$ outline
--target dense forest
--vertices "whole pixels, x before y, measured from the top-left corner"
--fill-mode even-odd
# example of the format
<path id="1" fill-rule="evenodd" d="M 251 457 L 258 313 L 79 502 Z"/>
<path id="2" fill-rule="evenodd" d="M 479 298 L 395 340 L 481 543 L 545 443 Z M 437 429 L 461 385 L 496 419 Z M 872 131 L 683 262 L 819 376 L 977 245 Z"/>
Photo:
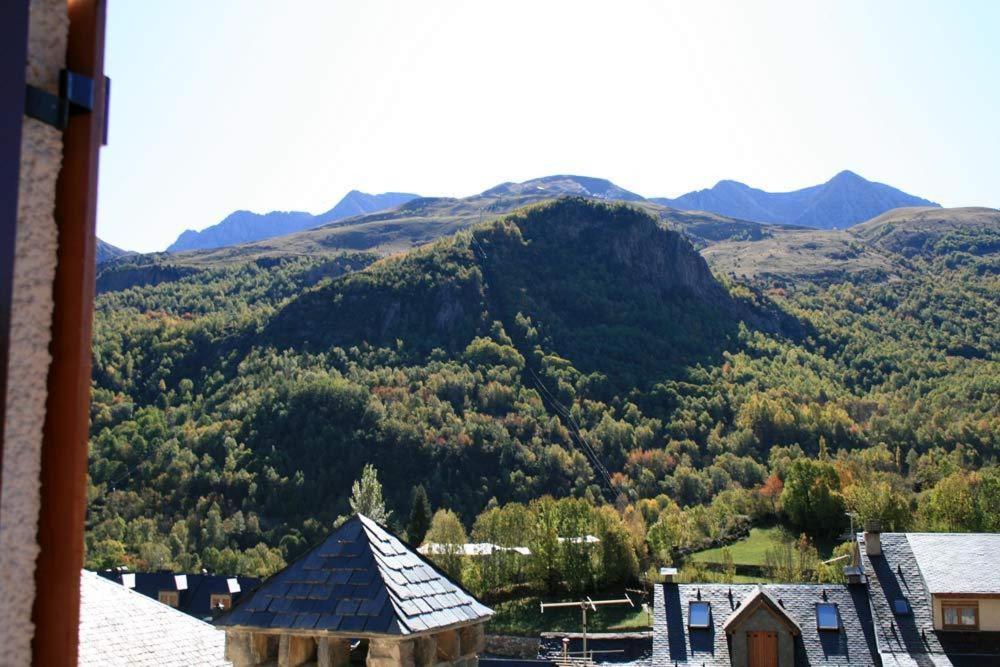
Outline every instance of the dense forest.
<path id="1" fill-rule="evenodd" d="M 87 564 L 268 574 L 301 552 L 350 512 L 349 493 L 367 463 L 379 471 L 390 526 L 416 542 L 427 525 L 409 519 L 436 508 L 434 531 L 512 546 L 531 541 L 541 555 L 523 571 L 501 563 L 460 574 L 475 591 L 522 581 L 574 589 L 631 580 L 647 568 L 676 561 L 689 551 L 745 533 L 749 525 L 780 521 L 808 540 L 832 537 L 847 528 L 845 510 L 895 529 L 1000 530 L 1000 305 L 1000 228 L 957 229 L 897 248 L 898 276 L 818 281 L 716 277 L 685 237 L 635 208 L 572 198 L 534 206 L 399 256 L 303 257 L 202 267 L 129 287 L 113 280 L 98 298 L 94 337 Z M 569 534 L 602 536 L 600 555 L 579 559 L 574 545 L 551 540 Z"/>

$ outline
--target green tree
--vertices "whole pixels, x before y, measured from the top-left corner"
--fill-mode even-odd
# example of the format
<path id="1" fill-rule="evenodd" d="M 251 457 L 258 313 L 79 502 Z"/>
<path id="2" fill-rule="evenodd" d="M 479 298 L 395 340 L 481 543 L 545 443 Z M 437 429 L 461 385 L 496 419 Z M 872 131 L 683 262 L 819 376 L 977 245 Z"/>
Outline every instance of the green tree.
<path id="1" fill-rule="evenodd" d="M 374 465 L 367 464 L 363 468 L 361 478 L 353 484 L 351 496 L 349 502 L 352 512 L 356 514 L 361 514 L 385 526 L 392 512 L 385 508 L 382 486 L 378 479 L 378 475 Z"/>
<path id="2" fill-rule="evenodd" d="M 411 503 L 411 507 L 407 529 L 407 537 L 411 544 L 418 545 L 422 543 L 431 523 L 432 511 L 428 497 L 423 485 L 418 485 L 413 489 Z"/>
<path id="3" fill-rule="evenodd" d="M 978 530 L 985 532 L 1000 532 L 1000 466 L 990 466 L 979 471 L 980 480 L 977 489 L 975 503 L 977 516 Z"/>
<path id="4" fill-rule="evenodd" d="M 844 512 L 843 498 L 840 494 L 840 481 L 833 464 L 804 458 L 800 458 L 793 462 L 787 473 L 781 497 L 782 508 L 793 525 L 813 535 L 833 535 L 842 527 Z"/>
<path id="5" fill-rule="evenodd" d="M 611 587 L 622 586 L 635 582 L 638 578 L 639 568 L 639 562 L 629 533 L 622 522 L 618 520 L 609 524 L 601 533 L 600 554 L 601 552 L 599 576 L 600 582 L 603 586 Z"/>
<path id="6" fill-rule="evenodd" d="M 872 521 L 878 522 L 885 530 L 904 531 L 908 528 L 911 522 L 910 495 L 904 488 L 902 479 L 892 473 L 876 473 L 861 478 L 845 488 L 843 494 L 846 508 L 857 515 L 860 526 Z"/>
<path id="7" fill-rule="evenodd" d="M 463 546 L 468 540 L 465 530 L 458 516 L 452 511 L 445 509 L 439 509 L 433 516 L 430 527 L 425 536 L 425 543 L 435 545 L 429 557 L 450 577 L 456 581 L 461 581 L 463 556 L 462 552 Z"/>
<path id="8" fill-rule="evenodd" d="M 730 549 L 724 548 L 721 553 L 725 576 L 724 583 L 733 583 L 736 574 L 735 565 Z"/>
<path id="9" fill-rule="evenodd" d="M 530 569 L 534 580 L 548 592 L 554 592 L 562 578 L 560 568 L 559 525 L 555 501 L 548 495 L 531 503 L 530 508 L 534 520 L 528 534 L 528 545 L 531 551 Z"/>
<path id="10" fill-rule="evenodd" d="M 925 509 L 926 522 L 931 530 L 960 532 L 976 530 L 978 526 L 975 497 L 976 493 L 974 476 L 964 471 L 957 471 L 940 480 L 928 494 Z"/>

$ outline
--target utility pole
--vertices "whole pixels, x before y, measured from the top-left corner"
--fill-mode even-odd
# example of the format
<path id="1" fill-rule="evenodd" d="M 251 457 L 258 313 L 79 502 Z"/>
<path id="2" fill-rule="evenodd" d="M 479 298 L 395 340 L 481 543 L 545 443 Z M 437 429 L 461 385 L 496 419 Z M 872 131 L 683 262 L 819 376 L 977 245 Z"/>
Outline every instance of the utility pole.
<path id="1" fill-rule="evenodd" d="M 586 661 L 588 657 L 587 648 L 587 609 L 596 612 L 598 606 L 626 604 L 634 607 L 634 604 L 627 594 L 621 599 L 597 600 L 592 600 L 589 596 L 582 600 L 576 601 L 545 603 L 545 602 L 540 603 L 541 613 L 544 613 L 546 609 L 561 608 L 571 608 L 575 607 L 581 609 L 582 621 L 582 647 L 583 659 Z"/>

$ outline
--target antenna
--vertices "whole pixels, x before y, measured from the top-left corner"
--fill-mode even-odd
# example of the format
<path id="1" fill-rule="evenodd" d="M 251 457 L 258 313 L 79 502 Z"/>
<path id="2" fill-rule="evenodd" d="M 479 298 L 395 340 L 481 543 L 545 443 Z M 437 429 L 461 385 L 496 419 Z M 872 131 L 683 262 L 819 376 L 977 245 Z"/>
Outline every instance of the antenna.
<path id="1" fill-rule="evenodd" d="M 845 512 L 845 515 L 849 517 L 850 521 L 850 533 L 846 535 L 839 536 L 841 540 L 845 541 L 854 542 L 856 539 L 856 535 L 854 527 L 854 523 L 857 513 L 853 512 Z"/>
<path id="2" fill-rule="evenodd" d="M 592 600 L 589 596 L 579 601 L 554 602 L 546 603 L 541 601 L 540 606 L 541 614 L 547 609 L 562 608 L 570 608 L 575 607 L 581 609 L 582 621 L 582 652 L 584 661 L 588 660 L 587 641 L 587 613 L 588 607 L 591 611 L 596 612 L 598 606 L 618 605 L 627 604 L 634 607 L 634 604 L 626 593 L 625 597 L 620 599 Z M 564 645 L 564 655 L 566 655 L 566 649 Z"/>

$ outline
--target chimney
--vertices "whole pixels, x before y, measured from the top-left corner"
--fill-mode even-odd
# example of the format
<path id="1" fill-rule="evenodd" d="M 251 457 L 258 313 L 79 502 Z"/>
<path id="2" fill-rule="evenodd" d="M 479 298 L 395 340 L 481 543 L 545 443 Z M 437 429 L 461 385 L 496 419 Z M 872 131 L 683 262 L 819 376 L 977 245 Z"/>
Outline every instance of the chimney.
<path id="1" fill-rule="evenodd" d="M 851 566 L 847 566 L 843 568 L 844 575 L 848 584 L 852 585 L 855 584 L 865 584 L 865 576 L 861 566 Z"/>
<path id="2" fill-rule="evenodd" d="M 678 572 L 677 568 L 673 567 L 661 567 L 659 571 L 660 574 L 663 578 L 663 583 L 674 583 L 676 576 Z"/>
<path id="3" fill-rule="evenodd" d="M 882 552 L 880 536 L 881 530 L 880 522 L 875 521 L 870 521 L 865 524 L 865 530 L 863 536 L 865 544 L 865 551 L 868 556 L 881 556 Z"/>

